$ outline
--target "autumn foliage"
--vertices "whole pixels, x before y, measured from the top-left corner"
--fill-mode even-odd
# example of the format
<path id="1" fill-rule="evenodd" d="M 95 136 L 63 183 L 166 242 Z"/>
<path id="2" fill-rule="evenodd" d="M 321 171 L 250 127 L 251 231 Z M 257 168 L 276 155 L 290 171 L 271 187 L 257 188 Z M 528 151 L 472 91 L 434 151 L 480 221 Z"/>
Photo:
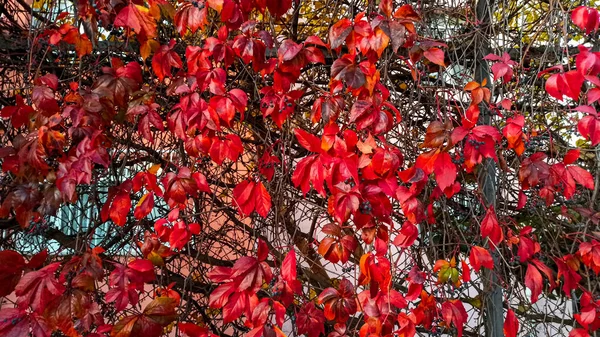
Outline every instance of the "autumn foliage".
<path id="1" fill-rule="evenodd" d="M 489 288 L 501 288 L 504 335 L 514 337 L 531 321 L 545 322 L 546 316 L 535 313 L 537 302 L 566 301 L 574 310 L 549 313 L 566 336 L 590 336 L 600 328 L 600 304 L 597 277 L 600 272 L 600 221 L 598 195 L 600 171 L 600 53 L 585 43 L 577 45 L 577 53 L 536 70 L 500 48 L 477 58 L 491 72 L 481 80 L 470 72 L 463 83 L 440 85 L 444 72 L 454 66 L 447 42 L 426 35 L 425 18 L 414 6 L 386 0 L 365 4 L 350 17 L 334 16 L 329 28 L 297 31 L 308 5 L 289 0 L 135 0 L 127 1 L 81 0 L 72 11 L 61 11 L 32 35 L 31 73 L 24 72 L 8 103 L 0 102 L 3 132 L 0 136 L 0 214 L 3 237 L 0 241 L 0 336 L 134 337 L 183 336 L 398 336 L 411 337 L 421 333 L 473 336 L 485 335 L 479 322 L 486 314 Z M 596 8 L 580 6 L 569 12 L 573 30 L 597 42 L 600 16 Z M 436 101 L 424 109 L 418 98 L 437 86 Z M 74 210 L 67 232 L 60 215 Z M 559 111 L 556 121 L 544 109 Z M 391 79 L 400 76 L 404 90 Z M 494 186 L 492 203 L 489 198 L 489 184 Z"/>

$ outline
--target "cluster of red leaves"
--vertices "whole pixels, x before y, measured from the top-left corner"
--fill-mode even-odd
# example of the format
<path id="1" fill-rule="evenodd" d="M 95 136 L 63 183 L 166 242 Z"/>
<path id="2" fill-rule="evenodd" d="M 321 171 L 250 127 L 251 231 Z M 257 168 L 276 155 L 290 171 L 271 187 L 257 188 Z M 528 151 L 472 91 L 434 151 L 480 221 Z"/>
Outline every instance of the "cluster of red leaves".
<path id="1" fill-rule="evenodd" d="M 575 196 L 577 184 L 593 190 L 594 184 L 591 174 L 576 164 L 580 150 L 569 150 L 561 162 L 550 163 L 544 152 L 525 156 L 528 136 L 524 116 L 517 113 L 506 120 L 501 133 L 495 126 L 479 124 L 481 109 L 500 109 L 492 101 L 488 80 L 468 82 L 464 88 L 472 101 L 457 124 L 450 120 L 430 122 L 421 147 L 424 151 L 411 163 L 384 137 L 402 118 L 381 78 L 378 61 L 385 52 L 407 51 L 406 64 L 418 79 L 417 62 L 444 68 L 444 44 L 419 37 L 414 26 L 421 18 L 408 4 L 395 9 L 391 0 L 380 1 L 378 14 L 341 19 L 330 28 L 328 44 L 314 35 L 299 43 L 289 39 L 278 42 L 277 57 L 267 57 L 275 39 L 249 16 L 254 11 L 280 18 L 291 9 L 291 0 L 241 1 L 228 0 L 182 1 L 175 8 L 165 0 L 135 1 L 115 9 L 106 4 L 97 11 L 138 41 L 142 60 L 151 56 L 152 75 L 178 100 L 163 121 L 153 92 L 143 85 L 142 65 L 114 58 L 90 87 L 61 87 L 55 74 L 36 77 L 29 101 L 18 95 L 15 105 L 3 108 L 0 116 L 11 119 L 12 127 L 30 130 L 1 151 L 2 170 L 28 182 L 10 191 L 0 207 L 0 217 L 14 216 L 22 227 L 77 199 L 76 186 L 91 183 L 93 166 L 109 168 L 111 140 L 106 131 L 116 124 L 134 123 L 147 142 L 154 143 L 154 132 L 169 132 L 181 141 L 188 156 L 195 160 L 207 159 L 217 165 L 237 161 L 245 151 L 241 138 L 231 131 L 242 120 L 250 99 L 243 90 L 227 88 L 228 67 L 238 60 L 272 82 L 259 90 L 260 111 L 265 121 L 281 129 L 290 127 L 290 120 L 306 91 L 297 87 L 304 67 L 325 63 L 324 51 L 342 54 L 331 64 L 329 89 L 313 105 L 310 121 L 324 125 L 320 135 L 295 127 L 295 139 L 309 154 L 293 163 L 292 184 L 305 195 L 313 189 L 327 200 L 327 211 L 333 222 L 323 227 L 318 253 L 332 263 L 347 263 L 362 242 L 374 249 L 360 256 L 358 284 L 346 279 L 322 291 L 316 302 L 293 303 L 304 290 L 298 279 L 296 252 L 292 249 L 281 262 L 277 276 L 268 262 L 268 244 L 259 239 L 256 256 L 241 256 L 232 267 L 215 267 L 207 277 L 220 285 L 210 293 L 209 306 L 222 311 L 224 325 L 242 319 L 249 336 L 281 336 L 285 316 L 294 311 L 299 332 L 315 337 L 324 332 L 326 320 L 336 322 L 331 337 L 346 335 L 346 321 L 362 310 L 361 336 L 392 335 L 415 336 L 417 326 L 455 328 L 460 337 L 469 318 L 460 299 L 439 300 L 423 290 L 424 283 L 435 279 L 414 267 L 407 276 L 408 292 L 404 295 L 393 288 L 389 245 L 405 250 L 417 241 L 420 224 L 435 224 L 434 203 L 462 191 L 459 174 L 473 174 L 485 160 L 498 162 L 503 139 L 521 160 L 518 176 L 522 191 L 535 190 L 549 207 L 558 193 L 568 200 Z M 19 253 L 3 250 L 0 294 L 17 296 L 17 308 L 0 310 L 0 332 L 10 335 L 48 336 L 53 329 L 74 337 L 82 331 L 91 336 L 160 336 L 164 327 L 177 318 L 179 295 L 171 289 L 164 289 L 139 313 L 124 316 L 115 324 L 105 323 L 100 309 L 92 297 L 97 282 L 108 274 L 110 289 L 104 298 L 119 312 L 137 304 L 144 285 L 155 280 L 154 269 L 201 232 L 201 225 L 184 221 L 179 211 L 202 193 L 212 193 L 205 175 L 186 166 L 160 170 L 156 165 L 110 188 L 100 218 L 123 227 L 134 208 L 133 218 L 142 219 L 153 211 L 156 198 L 163 198 L 170 210 L 168 216 L 155 222 L 153 233 L 148 231 L 139 246 L 144 257 L 123 265 L 105 260 L 97 247 L 64 263 L 45 264 L 46 255 L 36 255 L 27 263 Z M 524 285 L 531 290 L 531 302 L 536 302 L 544 290 L 544 276 L 552 292 L 561 276 L 566 297 L 579 286 L 581 264 L 597 273 L 600 269 L 600 242 L 582 242 L 576 254 L 555 258 L 558 274 L 539 258 L 540 247 L 530 226 L 512 230 L 491 206 L 478 222 L 482 245 L 471 244 L 468 258 L 437 261 L 432 269 L 438 284 L 470 282 L 471 273 L 496 267 L 491 252 L 502 246 L 516 249 L 524 274 Z M 567 97 L 579 103 L 584 83 L 591 84 L 584 95 L 588 103 L 573 109 L 585 115 L 578 121 L 578 132 L 594 146 L 600 143 L 600 115 L 592 105 L 600 98 L 600 54 L 581 46 L 574 71 L 555 66 L 539 75 L 556 71 L 545 80 L 547 93 L 559 101 Z M 269 216 L 272 205 L 269 185 L 280 159 L 270 149 L 261 154 L 258 171 L 235 183 L 230 201 L 242 216 Z M 180 46 L 175 39 L 164 45 L 158 41 L 157 22 L 165 15 L 173 18 L 177 32 L 183 36 L 205 27 L 210 8 L 224 25 L 201 46 Z M 89 38 L 67 23 L 42 35 L 53 45 L 63 42 L 74 45 L 79 58 L 92 52 Z M 588 293 L 575 317 L 582 327 L 572 334 L 582 336 L 599 328 L 598 302 Z M 495 81 L 510 82 L 517 64 L 505 53 L 501 56 L 489 54 Z M 587 33 L 598 30 L 598 10 L 581 6 L 572 13 L 573 22 Z M 515 312 L 508 310 L 504 327 L 507 336 L 516 337 L 519 325 Z M 179 323 L 186 335 L 209 335 L 208 330 L 192 323 Z M 396 203 L 405 223 L 396 231 L 391 214 Z M 259 296 L 259 289 L 273 280 L 273 297 Z M 142 194 L 135 208 L 130 198 L 136 193 Z M 519 208 L 528 201 L 521 191 Z M 48 164 L 49 157 L 58 160 L 55 168 Z M 337 121 L 344 114 L 349 115 L 346 124 Z M 510 103 L 502 100 L 501 107 L 508 110 Z M 360 243 L 353 234 L 360 231 Z M 68 119 L 68 132 L 62 127 Z"/>
<path id="2" fill-rule="evenodd" d="M 105 271 L 102 248 L 93 248 L 80 256 L 76 256 L 63 262 L 54 262 L 43 267 L 49 254 L 45 250 L 34 256 L 26 263 L 24 258 L 18 253 L 10 250 L 0 251 L 0 258 L 4 261 L 2 271 L 3 282 L 0 294 L 6 296 L 14 292 L 17 300 L 17 308 L 3 308 L 0 312 L 0 332 L 5 336 L 26 336 L 31 332 L 35 337 L 49 336 L 53 330 L 59 331 L 68 336 L 77 337 L 84 333 L 88 336 L 101 336 L 109 331 L 113 336 L 158 336 L 163 333 L 163 328 L 177 318 L 178 294 L 159 294 L 138 314 L 124 316 L 114 325 L 105 323 L 99 303 L 94 299 L 97 282 L 105 278 Z M 137 304 L 139 300 L 139 294 L 145 284 L 155 279 L 154 266 L 148 259 L 135 259 L 126 266 L 114 262 L 109 278 L 110 289 L 106 294 L 106 302 L 115 302 L 114 307 L 117 312 L 122 312 L 128 307 Z"/>

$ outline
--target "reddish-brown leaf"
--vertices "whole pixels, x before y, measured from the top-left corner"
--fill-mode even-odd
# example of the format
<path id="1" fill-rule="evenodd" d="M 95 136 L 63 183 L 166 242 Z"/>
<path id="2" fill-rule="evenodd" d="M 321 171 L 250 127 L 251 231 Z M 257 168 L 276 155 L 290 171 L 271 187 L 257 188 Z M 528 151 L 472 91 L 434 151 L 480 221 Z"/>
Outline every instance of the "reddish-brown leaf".
<path id="1" fill-rule="evenodd" d="M 335 23 L 330 29 L 329 33 L 329 37 L 331 48 L 335 49 L 341 46 L 344 42 L 352 30 L 352 23 L 348 18 L 343 18 Z"/>
<path id="2" fill-rule="evenodd" d="M 29 117 L 35 112 L 33 108 L 25 103 L 21 95 L 16 95 L 16 106 L 5 106 L 0 112 L 0 116 L 4 118 L 11 118 L 11 122 L 14 128 L 18 128 L 25 124 L 29 121 Z"/>
<path id="3" fill-rule="evenodd" d="M 356 313 L 357 307 L 354 287 L 350 281 L 343 277 L 339 284 L 338 289 L 332 288 L 328 288 L 322 291 L 318 298 L 319 304 L 324 304 L 324 316 L 329 320 L 335 321 L 339 323 L 343 323 L 352 315 Z"/>
<path id="4" fill-rule="evenodd" d="M 11 250 L 0 251 L 0 268 L 0 297 L 4 297 L 10 295 L 18 284 L 26 264 L 22 255 L 15 251 Z"/>
<path id="5" fill-rule="evenodd" d="M 136 336 L 157 337 L 163 334 L 163 328 L 176 319 L 177 315 L 175 311 L 176 307 L 174 299 L 166 297 L 157 297 L 145 307 L 143 313 L 124 317 L 112 328 L 111 337 L 131 337 Z"/>
<path id="6" fill-rule="evenodd" d="M 325 325 L 326 319 L 322 311 L 316 308 L 313 301 L 306 303 L 300 307 L 296 317 L 296 322 L 298 329 L 298 334 L 305 334 L 309 337 L 317 337 L 325 332 Z"/>

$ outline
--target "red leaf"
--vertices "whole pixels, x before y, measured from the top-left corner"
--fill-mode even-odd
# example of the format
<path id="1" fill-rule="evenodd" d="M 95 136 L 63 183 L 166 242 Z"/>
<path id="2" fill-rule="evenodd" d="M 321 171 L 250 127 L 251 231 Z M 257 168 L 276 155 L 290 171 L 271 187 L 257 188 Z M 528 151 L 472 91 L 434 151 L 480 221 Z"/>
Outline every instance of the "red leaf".
<path id="1" fill-rule="evenodd" d="M 271 207 L 271 197 L 262 182 L 255 183 L 249 180 L 245 180 L 236 186 L 233 191 L 234 203 L 238 208 L 241 215 L 246 216 L 250 215 L 255 210 L 263 218 L 267 216 Z"/>
<path id="2" fill-rule="evenodd" d="M 340 58 L 336 59 L 333 63 L 331 67 L 331 76 L 336 80 L 345 81 L 347 85 L 353 88 L 357 89 L 361 87 L 365 84 L 366 80 L 365 75 L 359 66 L 355 62 L 354 55 L 350 55 L 346 54 Z"/>
<path id="3" fill-rule="evenodd" d="M 149 214 L 152 210 L 154 206 L 154 192 L 149 192 L 145 194 L 140 199 L 134 211 L 134 217 L 139 220 L 143 218 Z"/>
<path id="4" fill-rule="evenodd" d="M 518 174 L 519 180 L 522 184 L 524 191 L 539 184 L 541 180 L 548 178 L 549 174 L 549 165 L 544 161 L 547 157 L 543 152 L 537 152 L 522 161 L 520 169 Z"/>
<path id="5" fill-rule="evenodd" d="M 239 210 L 241 215 L 247 216 L 251 214 L 255 207 L 255 198 L 253 194 L 253 191 L 255 183 L 249 180 L 244 180 L 234 188 L 233 193 L 233 203 Z"/>
<path id="6" fill-rule="evenodd" d="M 36 111 L 30 106 L 25 104 L 23 99 L 20 95 L 16 95 L 16 106 L 7 106 L 3 108 L 0 112 L 0 116 L 4 118 L 11 118 L 11 122 L 14 128 L 18 128 L 20 127 L 29 121 L 29 117 Z"/>
<path id="7" fill-rule="evenodd" d="M 583 327 L 587 327 L 594 322 L 597 316 L 597 310 L 595 306 L 591 305 L 586 305 L 588 306 L 583 306 L 580 313 L 574 315 L 574 316 L 579 324 L 580 323 Z"/>
<path id="8" fill-rule="evenodd" d="M 590 337 L 590 336 L 587 330 L 582 328 L 578 328 L 571 330 L 569 334 L 569 337 Z"/>
<path id="9" fill-rule="evenodd" d="M 45 263 L 48 256 L 48 250 L 46 247 L 45 249 L 41 251 L 33 256 L 31 258 L 27 264 L 26 263 L 26 268 L 31 269 L 36 269 L 40 267 Z M 6 261 L 2 258 L 0 258 L 0 261 Z"/>
<path id="10" fill-rule="evenodd" d="M 435 177 L 439 187 L 443 191 L 448 187 L 453 185 L 456 179 L 457 173 L 456 165 L 452 161 L 450 155 L 446 152 L 441 152 L 437 157 L 435 161 L 434 168 Z"/>
<path id="11" fill-rule="evenodd" d="M 311 63 L 318 63 L 325 64 L 325 57 L 322 51 L 317 47 L 311 46 L 307 46 L 309 47 L 304 47 L 303 51 L 304 55 L 305 56 L 307 61 Z"/>
<path id="12" fill-rule="evenodd" d="M 361 49 L 364 54 L 367 54 L 372 51 L 376 52 L 377 57 L 381 57 L 382 54 L 386 47 L 388 46 L 390 39 L 386 33 L 379 27 L 373 28 L 373 32 L 369 38 L 368 50 L 362 47 L 367 45 L 361 46 Z"/>
<path id="13" fill-rule="evenodd" d="M 580 244 L 578 253 L 581 257 L 582 262 L 587 266 L 593 269 L 596 274 L 600 273 L 600 244 L 597 240 L 593 240 L 590 242 L 584 242 Z"/>
<path id="14" fill-rule="evenodd" d="M 497 221 L 496 214 L 494 208 L 490 207 L 487 211 L 485 216 L 481 223 L 481 233 L 482 237 L 487 238 L 494 244 L 490 247 L 494 250 L 497 245 L 501 243 L 504 237 L 503 232 Z"/>
<path id="15" fill-rule="evenodd" d="M 258 214 L 264 218 L 266 218 L 268 214 L 271 207 L 271 197 L 269 193 L 261 181 L 255 185 L 253 192 L 252 192 L 255 198 L 255 207 Z"/>
<path id="16" fill-rule="evenodd" d="M 572 70 L 565 73 L 555 74 L 549 77 L 545 84 L 545 88 L 549 95 L 559 100 L 563 100 L 563 96 L 567 96 L 571 98 L 576 101 L 579 100 L 579 96 L 584 79 L 583 75 L 579 71 L 575 70 Z"/>
<path id="17" fill-rule="evenodd" d="M 512 309 L 508 309 L 507 312 L 506 318 L 504 322 L 503 327 L 504 335 L 507 337 L 516 337 L 519 330 L 519 324 L 518 319 Z"/>
<path id="18" fill-rule="evenodd" d="M 269 249 L 267 243 L 261 239 L 258 239 L 257 242 L 258 242 L 257 257 L 258 261 L 265 261 L 267 258 L 269 253 Z"/>
<path id="19" fill-rule="evenodd" d="M 182 68 L 182 62 L 179 56 L 173 49 L 175 45 L 175 40 L 171 40 L 170 45 L 162 45 L 158 51 L 154 55 L 152 59 L 152 68 L 160 81 L 161 81 L 166 77 L 172 77 L 171 70 L 172 67 L 178 68 Z"/>
<path id="20" fill-rule="evenodd" d="M 299 128 L 295 128 L 294 131 L 296 137 L 300 145 L 306 149 L 312 152 L 319 153 L 321 152 L 321 140 L 317 136 L 313 135 L 306 131 Z"/>
<path id="21" fill-rule="evenodd" d="M 153 274 L 154 267 L 151 261 L 150 261 L 146 259 L 136 259 L 128 264 L 128 267 L 140 273 L 145 273 L 152 272 Z"/>
<path id="22" fill-rule="evenodd" d="M 523 139 L 523 128 L 525 120 L 523 115 L 517 115 L 508 119 L 506 126 L 502 131 L 508 142 L 508 148 L 514 149 L 516 153 L 520 156 L 525 150 L 525 145 Z"/>
<path id="23" fill-rule="evenodd" d="M 178 326 L 179 329 L 185 336 L 190 337 L 215 337 L 217 336 L 211 333 L 210 333 L 207 327 L 202 327 L 193 323 L 190 323 L 187 322 L 183 323 L 179 323 Z"/>
<path id="24" fill-rule="evenodd" d="M 305 46 L 307 44 L 313 44 L 324 47 L 328 48 L 328 45 L 324 43 L 320 37 L 318 36 L 312 35 L 308 37 L 307 37 L 304 42 Z"/>
<path id="25" fill-rule="evenodd" d="M 424 214 L 423 206 L 420 200 L 416 198 L 414 194 L 404 186 L 399 186 L 396 192 L 396 196 L 400 202 L 401 207 L 404 214 L 409 221 L 414 224 L 417 224 L 423 220 L 425 215 Z"/>
<path id="26" fill-rule="evenodd" d="M 334 320 L 339 323 L 343 323 L 346 322 L 350 315 L 356 314 L 357 306 L 355 298 L 354 299 L 355 293 L 354 287 L 350 281 L 343 277 L 339 284 L 338 289 L 328 288 L 322 291 L 318 298 L 319 304 L 324 304 L 324 315 L 329 320 Z"/>
<path id="27" fill-rule="evenodd" d="M 411 5 L 406 4 L 397 9 L 393 16 L 396 18 L 408 20 L 413 21 L 419 21 L 421 20 L 420 16 L 416 13 Z"/>
<path id="28" fill-rule="evenodd" d="M 394 240 L 393 244 L 402 248 L 406 248 L 412 245 L 418 236 L 419 232 L 417 227 L 411 222 L 408 221 L 403 224 L 401 229 L 399 233 Z"/>
<path id="29" fill-rule="evenodd" d="M 0 297 L 4 297 L 11 294 L 19 282 L 22 272 L 26 265 L 24 258 L 17 252 L 10 250 L 0 251 L 0 268 Z"/>
<path id="30" fill-rule="evenodd" d="M 497 78 L 502 78 L 504 83 L 508 83 L 512 77 L 513 75 L 513 71 L 511 67 L 505 63 L 501 62 L 496 62 L 491 68 L 492 71 L 494 75 L 494 80 L 499 79 Z"/>
<path id="31" fill-rule="evenodd" d="M 281 273 L 284 279 L 289 282 L 297 281 L 296 260 L 296 255 L 295 250 L 291 249 L 282 262 Z"/>
<path id="32" fill-rule="evenodd" d="M 130 196 L 128 192 L 123 192 L 117 194 L 112 201 L 109 214 L 110 218 L 113 222 L 119 226 L 124 226 L 127 220 L 127 216 L 132 206 Z"/>
<path id="33" fill-rule="evenodd" d="M 583 30 L 586 34 L 590 34 L 591 32 L 595 32 L 598 28 L 600 24 L 600 16 L 598 10 L 594 8 L 584 6 L 580 6 L 573 10 L 571 15 L 571 19 L 576 26 Z"/>
<path id="34" fill-rule="evenodd" d="M 292 181 L 295 187 L 299 187 L 304 195 L 310 190 L 311 186 L 321 195 L 325 197 L 324 183 L 326 170 L 321 162 L 319 155 L 311 155 L 300 160 L 296 166 L 296 168 L 292 176 Z"/>
<path id="35" fill-rule="evenodd" d="M 63 41 L 68 43 L 74 45 L 76 53 L 79 58 L 83 57 L 83 56 L 91 54 L 93 46 L 87 35 L 80 33 L 75 27 L 67 32 L 63 38 Z"/>
<path id="36" fill-rule="evenodd" d="M 109 279 L 110 288 L 106 294 L 106 302 L 115 302 L 115 308 L 117 312 L 124 310 L 130 302 L 133 306 L 139 302 L 139 290 L 143 288 L 145 282 L 150 282 L 155 279 L 154 268 L 151 261 L 144 259 L 136 259 L 126 266 L 119 264 L 114 264 L 115 268 L 111 273 Z"/>
<path id="37" fill-rule="evenodd" d="M 330 28 L 329 35 L 330 44 L 332 49 L 336 49 L 342 45 L 352 30 L 352 23 L 348 18 L 343 18 L 337 22 Z"/>
<path id="38" fill-rule="evenodd" d="M 379 8 L 384 15 L 389 18 L 390 17 L 391 17 L 393 9 L 393 1 L 391 0 L 382 0 L 379 4 Z"/>
<path id="39" fill-rule="evenodd" d="M 444 51 L 438 48 L 433 47 L 435 48 L 430 48 L 424 51 L 423 54 L 429 61 L 440 66 L 445 67 L 444 55 Z"/>
<path id="40" fill-rule="evenodd" d="M 518 250 L 519 262 L 523 263 L 530 259 L 536 252 L 537 254 L 536 247 L 536 243 L 530 238 L 522 232 L 519 237 L 519 245 Z M 539 252 L 539 243 L 537 249 Z"/>
<path id="41" fill-rule="evenodd" d="M 442 316 L 449 327 L 452 323 L 456 327 L 458 332 L 457 336 L 461 337 L 463 333 L 464 324 L 467 322 L 468 316 L 464 307 L 460 300 L 448 300 L 442 304 Z"/>
<path id="42" fill-rule="evenodd" d="M 600 116 L 595 114 L 591 115 L 585 116 L 578 122 L 578 130 L 581 135 L 587 139 L 591 140 L 592 146 L 595 146 L 600 143 Z"/>
<path id="43" fill-rule="evenodd" d="M 415 328 L 416 319 L 415 315 L 410 314 L 410 316 L 405 313 L 400 313 L 397 319 L 399 328 L 397 332 L 399 336 L 406 337 L 414 337 L 416 334 L 416 326 Z"/>
<path id="44" fill-rule="evenodd" d="M 527 269 L 525 277 L 525 285 L 530 289 L 531 293 L 531 303 L 537 302 L 538 298 L 542 291 L 543 286 L 542 281 L 543 281 L 542 276 L 538 269 L 531 263 L 529 263 Z"/>
<path id="45" fill-rule="evenodd" d="M 461 261 L 462 273 L 462 278 L 463 282 L 468 282 L 471 280 L 470 269 L 468 265 L 465 260 L 463 260 Z"/>
<path id="46" fill-rule="evenodd" d="M 266 5 L 269 11 L 273 16 L 277 18 L 282 16 L 287 13 L 291 6 L 292 1 L 290 0 L 266 0 Z"/>
<path id="47" fill-rule="evenodd" d="M 55 97 L 55 92 L 50 88 L 44 85 L 37 85 L 33 87 L 32 98 L 32 103 L 46 116 L 51 116 L 59 111 L 58 103 Z"/>
<path id="48" fill-rule="evenodd" d="M 566 167 L 566 169 L 576 182 L 588 189 L 593 190 L 594 188 L 594 179 L 591 173 L 580 167 L 575 165 L 571 165 Z"/>
<path id="49" fill-rule="evenodd" d="M 292 60 L 299 54 L 303 47 L 301 44 L 296 43 L 290 39 L 285 39 L 281 44 L 278 50 L 279 63 Z"/>
<path id="50" fill-rule="evenodd" d="M 54 275 L 60 266 L 60 262 L 55 262 L 37 271 L 33 271 L 25 274 L 21 279 L 15 289 L 15 294 L 19 297 L 17 302 L 24 307 L 30 306 L 36 312 L 41 314 L 52 300 L 61 295 L 65 290 L 64 286 L 58 281 Z"/>
<path id="51" fill-rule="evenodd" d="M 582 277 L 577 270 L 579 266 L 579 258 L 570 254 L 559 259 L 555 259 L 558 269 L 557 279 L 560 279 L 561 275 L 563 278 L 563 291 L 567 297 L 571 297 L 571 291 L 577 288 L 580 281 Z"/>
<path id="52" fill-rule="evenodd" d="M 30 318 L 26 311 L 20 309 L 3 307 L 0 311 L 0 335 L 10 337 L 30 336 Z M 39 337 L 43 336 L 45 337 L 50 336 L 51 331 L 48 327 L 44 327 L 46 331 L 42 334 L 39 334 L 40 330 L 38 329 L 34 337 Z M 45 322 L 42 319 L 39 323 Z M 40 323 L 40 328 L 42 328 L 41 324 Z"/>
<path id="53" fill-rule="evenodd" d="M 187 32 L 189 28 L 192 34 L 196 32 L 200 28 L 202 28 L 208 23 L 207 16 L 208 11 L 206 6 L 203 4 L 199 7 L 197 3 L 187 2 L 183 2 L 177 9 L 174 19 L 175 25 L 182 38 Z"/>
<path id="54" fill-rule="evenodd" d="M 358 245 L 358 243 L 353 235 L 342 235 L 341 228 L 336 224 L 331 223 L 324 226 L 322 232 L 331 236 L 323 239 L 319 245 L 318 249 L 318 253 L 331 262 L 336 263 L 340 261 L 345 264 L 348 261 L 350 256 L 355 250 Z"/>
<path id="55" fill-rule="evenodd" d="M 469 260 L 475 271 L 479 272 L 480 268 L 483 266 L 491 270 L 494 266 L 494 262 L 492 257 L 489 251 L 482 247 L 477 246 L 473 246 L 470 251 Z"/>
<path id="56" fill-rule="evenodd" d="M 236 261 L 232 269 L 231 277 L 237 285 L 237 291 L 255 291 L 260 288 L 265 280 L 269 282 L 272 277 L 271 271 L 267 264 L 263 261 L 262 262 L 253 257 L 242 257 Z"/>
<path id="57" fill-rule="evenodd" d="M 532 263 L 548 278 L 549 291 L 551 292 L 557 285 L 554 278 L 554 271 L 538 259 L 532 259 L 531 262 Z"/>
<path id="58" fill-rule="evenodd" d="M 299 334 L 304 334 L 310 337 L 318 337 L 325 332 L 325 325 L 326 319 L 322 311 L 316 308 L 313 301 L 304 304 L 299 310 L 296 316 L 296 322 Z"/>
<path id="59" fill-rule="evenodd" d="M 232 161 L 237 161 L 244 149 L 241 140 L 237 135 L 233 134 L 229 134 L 222 139 L 220 138 L 214 138 L 210 149 L 210 157 L 216 164 L 220 165 L 223 163 L 224 159 L 228 159 Z"/>

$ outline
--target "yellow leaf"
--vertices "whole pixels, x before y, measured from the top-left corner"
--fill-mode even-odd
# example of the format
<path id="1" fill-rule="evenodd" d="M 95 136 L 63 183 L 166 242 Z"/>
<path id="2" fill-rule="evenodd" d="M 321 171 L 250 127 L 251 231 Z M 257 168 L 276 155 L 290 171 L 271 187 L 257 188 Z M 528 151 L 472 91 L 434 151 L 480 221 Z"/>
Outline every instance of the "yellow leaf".
<path id="1" fill-rule="evenodd" d="M 48 0 L 34 0 L 33 5 L 32 3 L 32 8 L 37 9 L 41 9 L 50 1 Z"/>
<path id="2" fill-rule="evenodd" d="M 479 295 L 473 298 L 466 298 L 465 301 L 474 307 L 478 309 L 481 309 L 482 305 L 482 302 L 480 297 Z"/>
<path id="3" fill-rule="evenodd" d="M 164 261 L 162 257 L 157 253 L 154 251 L 152 251 L 148 254 L 147 259 L 151 261 L 153 265 L 160 267 L 164 265 Z"/>
<path id="4" fill-rule="evenodd" d="M 160 46 L 158 42 L 154 40 L 148 40 L 141 44 L 140 49 L 140 53 L 144 61 L 151 53 L 152 53 L 160 47 L 158 46 Z"/>
<path id="5" fill-rule="evenodd" d="M 159 164 L 155 164 L 151 166 L 148 170 L 149 173 L 156 175 L 158 171 L 161 167 L 161 165 Z"/>

